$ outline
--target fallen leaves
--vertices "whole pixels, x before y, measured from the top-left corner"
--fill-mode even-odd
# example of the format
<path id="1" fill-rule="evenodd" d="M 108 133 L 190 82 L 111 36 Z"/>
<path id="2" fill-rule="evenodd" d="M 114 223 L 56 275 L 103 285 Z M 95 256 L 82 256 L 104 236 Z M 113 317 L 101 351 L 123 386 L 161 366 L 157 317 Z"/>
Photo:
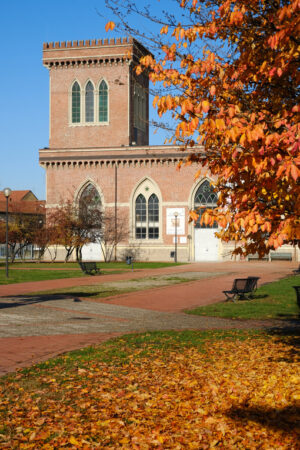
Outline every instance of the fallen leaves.
<path id="1" fill-rule="evenodd" d="M 300 397 L 299 364 L 292 347 L 276 339 L 253 338 L 243 341 L 222 340 L 214 343 L 207 341 L 204 353 L 193 347 L 175 347 L 171 350 L 149 349 L 145 344 L 140 349 L 132 351 L 126 363 L 114 365 L 95 360 L 79 362 L 80 366 L 70 369 L 59 367 L 51 368 L 45 377 L 45 372 L 39 374 L 33 379 L 32 375 L 20 375 L 2 382 L 0 408 L 2 417 L 0 435 L 1 448 L 81 448 L 85 449 L 106 447 L 135 449 L 166 448 L 233 448 L 296 449 L 299 436 L 299 409 L 297 403 Z M 149 353 L 145 356 L 143 352 L 147 347 Z"/>

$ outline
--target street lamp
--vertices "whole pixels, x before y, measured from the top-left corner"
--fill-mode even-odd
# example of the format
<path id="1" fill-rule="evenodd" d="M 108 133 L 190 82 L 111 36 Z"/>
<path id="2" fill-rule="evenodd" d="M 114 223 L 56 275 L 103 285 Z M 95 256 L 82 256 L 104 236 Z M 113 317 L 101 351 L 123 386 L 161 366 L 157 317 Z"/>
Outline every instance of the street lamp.
<path id="1" fill-rule="evenodd" d="M 9 275 L 8 272 L 8 199 L 11 193 L 11 189 L 9 188 L 5 188 L 3 191 L 4 195 L 6 198 L 6 277 L 7 279 Z"/>
<path id="2" fill-rule="evenodd" d="M 176 212 L 174 213 L 175 221 L 175 249 L 174 262 L 177 263 L 177 222 L 178 212 Z"/>

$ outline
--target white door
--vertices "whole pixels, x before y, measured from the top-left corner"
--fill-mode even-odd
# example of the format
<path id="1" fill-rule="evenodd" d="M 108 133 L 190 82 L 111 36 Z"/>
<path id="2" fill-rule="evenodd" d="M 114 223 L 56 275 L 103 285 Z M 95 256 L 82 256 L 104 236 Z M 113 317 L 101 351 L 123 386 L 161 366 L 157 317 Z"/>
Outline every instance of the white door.
<path id="1" fill-rule="evenodd" d="M 218 256 L 219 240 L 215 236 L 216 229 L 204 228 L 195 228 L 195 261 L 218 261 Z"/>
<path id="2" fill-rule="evenodd" d="M 85 261 L 101 261 L 104 259 L 103 256 L 101 245 L 98 243 L 88 243 L 82 247 L 82 260 Z"/>

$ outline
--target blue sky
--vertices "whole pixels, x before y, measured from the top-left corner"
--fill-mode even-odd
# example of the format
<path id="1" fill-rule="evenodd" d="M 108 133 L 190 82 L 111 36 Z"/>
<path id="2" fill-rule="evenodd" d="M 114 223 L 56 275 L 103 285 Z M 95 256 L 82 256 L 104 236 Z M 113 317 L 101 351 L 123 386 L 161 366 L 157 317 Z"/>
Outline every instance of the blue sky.
<path id="1" fill-rule="evenodd" d="M 0 190 L 9 187 L 14 190 L 31 189 L 39 199 L 45 199 L 45 177 L 44 170 L 38 165 L 38 149 L 48 146 L 49 126 L 49 113 L 48 70 L 42 66 L 42 42 L 89 39 L 106 37 L 105 27 L 106 19 L 102 18 L 97 14 L 97 10 L 111 18 L 108 11 L 103 10 L 104 0 L 53 0 L 49 1 L 39 0 L 10 0 L 10 2 L 1 0 L 0 27 L 0 48 L 2 61 L 0 75 L 0 80 L 2 89 L 0 115 L 1 161 L 0 178 Z M 164 139 L 161 133 L 153 134 L 153 129 L 150 133 L 150 144 L 162 144 Z M 172 0 L 152 0 L 157 1 L 159 6 L 168 7 Z M 140 4 L 149 2 L 139 0 Z M 108 37 L 115 37 L 111 32 Z"/>

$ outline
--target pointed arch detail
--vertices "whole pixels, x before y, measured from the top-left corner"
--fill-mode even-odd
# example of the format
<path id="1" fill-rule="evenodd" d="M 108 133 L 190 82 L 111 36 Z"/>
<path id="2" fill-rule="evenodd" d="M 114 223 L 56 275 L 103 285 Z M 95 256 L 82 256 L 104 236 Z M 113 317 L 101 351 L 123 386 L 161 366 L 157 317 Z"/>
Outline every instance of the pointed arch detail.
<path id="1" fill-rule="evenodd" d="M 75 204 L 79 206 L 80 199 L 83 193 L 87 188 L 90 185 L 92 185 L 97 193 L 98 194 L 102 209 L 104 206 L 104 197 L 101 189 L 97 184 L 95 181 L 90 178 L 89 178 L 82 182 L 76 190 L 74 194 L 74 200 Z"/>
<path id="2" fill-rule="evenodd" d="M 85 121 L 88 122 L 94 122 L 95 113 L 94 109 L 95 107 L 95 103 L 94 99 L 95 95 L 95 90 L 93 82 L 89 79 L 86 83 L 85 88 Z"/>
<path id="3" fill-rule="evenodd" d="M 73 80 L 69 88 L 69 125 L 78 126 L 88 126 L 103 125 L 105 126 L 109 124 L 109 83 L 102 77 L 98 82 L 94 82 L 92 79 L 88 79 L 81 85 L 78 79 Z"/>
<path id="4" fill-rule="evenodd" d="M 102 79 L 99 84 L 98 92 L 99 100 L 98 108 L 99 110 L 99 115 L 98 119 L 100 123 L 103 123 L 108 122 L 108 84 L 105 79 Z"/>
<path id="5" fill-rule="evenodd" d="M 217 205 L 218 197 L 216 192 L 214 192 L 214 183 L 207 178 L 206 178 L 197 183 L 193 191 L 192 202 L 192 208 L 197 210 L 199 217 L 195 225 L 195 228 L 218 228 L 216 221 L 212 226 L 210 225 L 200 224 L 201 217 L 207 208 L 214 209 Z"/>
<path id="6" fill-rule="evenodd" d="M 79 83 L 76 79 L 72 84 L 71 91 L 71 119 L 72 123 L 80 123 L 81 119 L 81 88 Z"/>
<path id="7" fill-rule="evenodd" d="M 160 190 L 155 182 L 148 177 L 145 177 L 138 182 L 131 195 L 131 213 L 132 233 L 135 239 L 140 240 L 140 239 L 155 240 L 159 239 L 162 234 L 161 228 L 162 220 L 162 199 Z"/>

